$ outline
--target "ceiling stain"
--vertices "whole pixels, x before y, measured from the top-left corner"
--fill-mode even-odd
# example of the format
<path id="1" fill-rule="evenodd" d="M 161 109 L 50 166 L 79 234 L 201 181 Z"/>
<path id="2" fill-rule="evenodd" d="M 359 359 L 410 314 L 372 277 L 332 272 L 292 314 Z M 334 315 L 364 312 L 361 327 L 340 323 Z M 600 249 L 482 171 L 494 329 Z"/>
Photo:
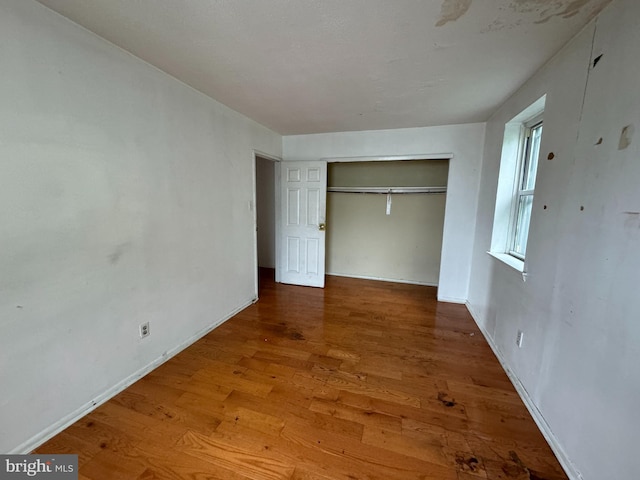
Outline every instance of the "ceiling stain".
<path id="1" fill-rule="evenodd" d="M 533 23 L 553 14 L 577 8 L 570 0 L 530 1 L 502 0 L 428 0 L 345 2 L 272 1 L 250 0 L 224 2 L 208 0 L 180 2 L 170 0 L 142 1 L 114 0 L 110 1 L 38 0 L 43 4 L 172 76 L 276 132 L 285 135 L 416 127 L 483 122 L 501 105 L 507 92 L 513 92 L 588 23 L 589 14 L 608 0 L 592 0 L 570 19 L 555 17 L 541 26 Z M 103 260 L 126 263 L 128 251 L 120 255 L 115 244 L 103 252 Z M 331 92 L 330 100 L 322 100 L 317 92 Z M 606 67 L 604 57 L 598 67 Z M 640 143 L 638 132 L 634 144 Z M 158 6 L 149 10 L 148 3 Z"/>
<path id="2" fill-rule="evenodd" d="M 454 22 L 466 13 L 471 5 L 472 0 L 444 0 L 441 7 L 440 18 L 436 24 L 437 28 L 443 26 L 449 22 Z"/>
<path id="3" fill-rule="evenodd" d="M 591 0 L 573 0 L 561 11 L 557 13 L 552 13 L 547 15 L 546 17 L 542 18 L 534 23 L 545 23 L 554 17 L 570 18 L 580 13 L 580 10 Z"/>
<path id="4" fill-rule="evenodd" d="M 499 8 L 501 12 L 492 23 L 479 32 L 486 33 L 504 30 L 509 30 L 530 24 L 544 24 L 555 18 L 569 19 L 578 16 L 584 18 L 583 22 L 588 23 L 612 0 L 511 0 L 506 9 L 518 14 L 515 19 L 513 15 L 505 15 L 505 8 Z"/>
<path id="5" fill-rule="evenodd" d="M 481 30 L 480 29 L 480 33 L 486 33 L 503 30 L 511 30 L 525 24 L 524 20 L 520 19 L 513 21 L 509 21 L 498 19 L 496 19 L 489 25 Z"/>
<path id="6" fill-rule="evenodd" d="M 589 20 L 599 13 L 611 0 L 512 0 L 511 8 L 516 11 L 522 13 L 537 13 L 539 17 L 534 23 L 538 24 L 542 24 L 547 22 L 555 17 L 566 19 L 573 17 L 590 7 L 587 16 Z"/>

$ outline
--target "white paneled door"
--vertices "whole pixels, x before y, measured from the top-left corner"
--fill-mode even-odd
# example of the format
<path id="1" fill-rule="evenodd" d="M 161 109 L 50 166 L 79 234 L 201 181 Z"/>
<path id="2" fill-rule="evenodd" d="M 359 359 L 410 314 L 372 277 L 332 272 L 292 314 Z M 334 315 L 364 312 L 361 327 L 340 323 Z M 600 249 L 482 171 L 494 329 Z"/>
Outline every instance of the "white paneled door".
<path id="1" fill-rule="evenodd" d="M 323 161 L 303 162 L 281 162 L 281 216 L 279 237 L 280 253 L 278 260 L 279 282 L 307 286 L 324 287 L 325 265 L 326 180 L 327 176 L 327 164 Z"/>

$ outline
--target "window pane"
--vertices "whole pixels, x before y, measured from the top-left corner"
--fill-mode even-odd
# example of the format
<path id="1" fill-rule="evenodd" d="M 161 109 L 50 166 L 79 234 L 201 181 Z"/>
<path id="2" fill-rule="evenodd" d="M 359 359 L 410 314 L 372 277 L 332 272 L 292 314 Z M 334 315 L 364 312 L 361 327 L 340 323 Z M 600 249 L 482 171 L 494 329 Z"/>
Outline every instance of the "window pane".
<path id="1" fill-rule="evenodd" d="M 542 133 L 542 122 L 536 126 L 532 127 L 524 161 L 525 161 L 523 173 L 522 190 L 533 190 L 535 186 L 538 159 Z"/>
<path id="2" fill-rule="evenodd" d="M 514 240 L 513 252 L 522 256 L 523 258 L 525 256 L 530 222 L 533 199 L 533 195 L 523 195 L 519 197 Z"/>

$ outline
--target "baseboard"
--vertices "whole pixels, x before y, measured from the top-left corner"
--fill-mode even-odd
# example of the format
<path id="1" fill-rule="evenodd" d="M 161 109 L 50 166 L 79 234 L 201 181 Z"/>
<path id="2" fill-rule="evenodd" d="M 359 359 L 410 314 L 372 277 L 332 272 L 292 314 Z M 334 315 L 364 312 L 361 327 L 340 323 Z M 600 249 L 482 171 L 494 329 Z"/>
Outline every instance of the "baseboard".
<path id="1" fill-rule="evenodd" d="M 535 404 L 523 384 L 507 364 L 494 341 L 479 321 L 477 316 L 468 302 L 465 302 L 467 309 L 489 345 L 532 417 L 547 442 L 567 475 L 572 480 L 583 480 L 582 476 L 573 463 L 569 458 L 549 426 L 544 417 Z"/>
<path id="2" fill-rule="evenodd" d="M 352 278 L 363 279 L 368 280 L 383 281 L 397 283 L 411 284 L 418 285 L 438 287 L 438 283 L 433 283 L 416 281 L 399 279 L 395 279 L 379 277 L 348 274 L 326 272 L 326 275 L 333 276 Z"/>
<path id="3" fill-rule="evenodd" d="M 105 391 L 92 400 L 21 444 L 7 453 L 11 454 L 26 454 L 31 452 L 39 446 L 65 429 L 121 392 L 147 374 L 179 353 L 253 303 L 252 299 L 217 321 L 201 330 L 174 348 L 165 352 L 159 357 Z"/>
<path id="4" fill-rule="evenodd" d="M 461 304 L 466 304 L 466 299 L 454 297 L 450 297 L 442 296 L 438 295 L 437 300 L 440 302 L 450 303 Z"/>

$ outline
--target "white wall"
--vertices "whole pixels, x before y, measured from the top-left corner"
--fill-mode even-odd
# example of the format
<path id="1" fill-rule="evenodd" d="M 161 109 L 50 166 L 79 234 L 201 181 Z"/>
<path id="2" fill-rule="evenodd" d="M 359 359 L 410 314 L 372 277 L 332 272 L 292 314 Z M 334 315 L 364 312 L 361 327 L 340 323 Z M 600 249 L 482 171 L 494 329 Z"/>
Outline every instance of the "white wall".
<path id="1" fill-rule="evenodd" d="M 640 160 L 640 142 L 637 134 L 626 149 L 618 149 L 622 129 L 628 124 L 640 129 L 640 55 L 640 3 L 634 0 L 614 1 L 600 16 L 498 110 L 488 122 L 480 192 L 468 305 L 537 414 L 573 478 L 626 480 L 637 478 L 637 446 L 640 441 L 636 409 L 640 394 L 640 323 L 638 319 L 638 273 L 640 269 Z M 524 283 L 520 273 L 486 254 L 490 246 L 500 154 L 504 124 L 543 94 L 547 94 L 542 145 L 527 257 L 528 277 Z M 525 333 L 522 349 L 518 349 L 515 341 L 518 328 Z M 589 71 L 593 58 L 603 53 L 600 63 Z M 556 154 L 554 160 L 546 160 L 549 152 Z"/>
<path id="2" fill-rule="evenodd" d="M 442 255 L 439 281 L 438 298 L 443 300 L 464 302 L 467 298 L 480 171 L 484 137 L 484 124 L 468 124 L 462 125 L 370 131 L 288 136 L 283 137 L 283 160 L 315 160 L 324 158 L 375 157 L 394 155 L 435 154 L 452 153 L 453 157 L 450 162 L 444 226 Z"/>
<path id="3" fill-rule="evenodd" d="M 27 451 L 55 430 L 171 354 L 255 298 L 254 215 L 252 211 L 254 148 L 279 157 L 282 137 L 188 87 L 32 1 L 18 0 L 0 3 L 0 223 L 0 453 Z M 138 324 L 151 321 L 151 336 L 141 341 L 138 336 Z"/>
<path id="4" fill-rule="evenodd" d="M 275 187 L 275 161 L 270 160 L 260 157 L 256 157 L 256 200 L 258 252 L 258 266 L 268 268 L 275 268 L 276 264 L 276 223 L 275 200 L 276 196 Z"/>

